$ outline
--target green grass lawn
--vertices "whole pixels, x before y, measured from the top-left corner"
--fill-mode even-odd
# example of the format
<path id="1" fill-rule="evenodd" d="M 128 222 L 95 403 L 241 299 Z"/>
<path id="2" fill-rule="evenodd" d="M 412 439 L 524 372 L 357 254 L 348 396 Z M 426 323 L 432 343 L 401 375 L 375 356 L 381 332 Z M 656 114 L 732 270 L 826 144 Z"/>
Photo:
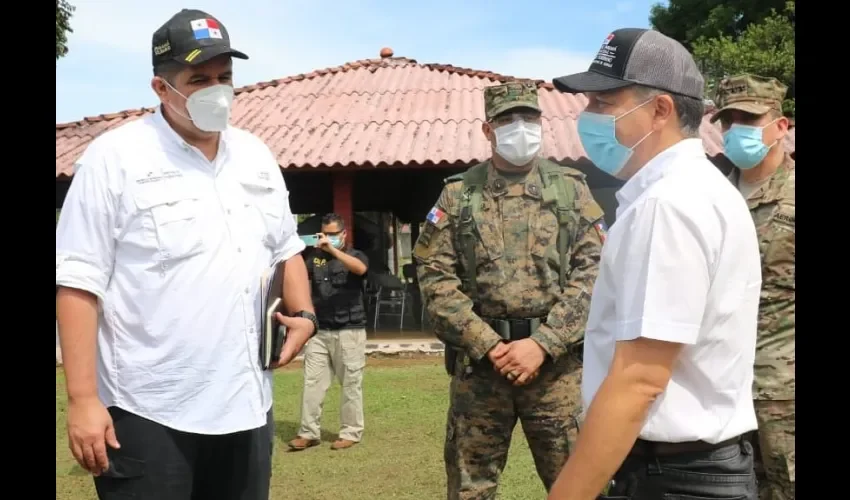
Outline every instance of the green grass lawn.
<path id="1" fill-rule="evenodd" d="M 336 438 L 339 422 L 339 386 L 335 383 L 328 392 L 323 419 L 323 446 L 292 454 L 287 451 L 286 442 L 295 436 L 299 420 L 302 371 L 296 368 L 279 371 L 275 381 L 275 403 L 276 437 L 271 493 L 271 499 L 348 500 L 379 500 L 388 499 L 437 500 L 445 497 L 445 476 L 442 455 L 448 394 L 448 378 L 443 369 L 441 359 L 413 360 L 370 360 L 364 378 L 365 430 L 363 442 L 348 450 L 331 452 L 329 445 Z M 56 500 L 90 500 L 96 498 L 91 479 L 76 463 L 68 450 L 65 426 L 66 404 L 63 371 L 56 369 Z M 502 477 L 499 498 L 506 500 L 540 499 L 545 497 L 545 490 L 536 475 L 530 453 L 520 427 L 517 426 L 508 464 Z"/>

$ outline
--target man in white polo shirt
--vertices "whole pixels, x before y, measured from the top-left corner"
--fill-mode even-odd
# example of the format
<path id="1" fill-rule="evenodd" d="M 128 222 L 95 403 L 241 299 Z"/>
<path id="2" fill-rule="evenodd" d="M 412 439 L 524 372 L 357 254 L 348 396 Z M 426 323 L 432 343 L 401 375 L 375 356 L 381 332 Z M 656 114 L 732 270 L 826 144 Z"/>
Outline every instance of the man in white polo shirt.
<path id="1" fill-rule="evenodd" d="M 760 281 L 759 249 L 754 225 L 741 195 L 706 158 L 698 132 L 703 116 L 703 80 L 689 52 L 679 43 L 653 30 L 621 29 L 610 34 L 587 72 L 555 79 L 554 85 L 563 92 L 588 94 L 589 104 L 578 120 L 578 131 L 589 158 L 602 170 L 627 182 L 617 194 L 617 216 L 602 251 L 599 274 L 593 291 L 584 347 L 583 399 L 585 414 L 575 449 L 551 491 L 549 500 L 593 500 L 607 485 L 609 498 L 644 500 L 703 498 L 757 499 L 752 451 L 747 435 L 756 428 L 752 389 Z"/>
<path id="2" fill-rule="evenodd" d="M 260 139 L 228 124 L 233 97 L 231 57 L 246 59 L 246 55 L 231 48 L 226 27 L 206 12 L 182 9 L 153 34 L 152 49 L 154 76 L 150 84 L 162 103 L 157 112 L 105 133 L 94 140 L 80 158 L 56 229 L 57 316 L 67 382 L 69 446 L 80 465 L 94 474 L 99 499 L 212 500 L 268 500 L 273 435 L 271 371 L 262 371 L 259 358 L 261 276 L 273 263 L 284 261 L 283 303 L 289 316 L 277 316 L 289 329 L 278 364 L 287 364 L 315 331 L 316 324 L 299 236 L 277 160 Z"/>

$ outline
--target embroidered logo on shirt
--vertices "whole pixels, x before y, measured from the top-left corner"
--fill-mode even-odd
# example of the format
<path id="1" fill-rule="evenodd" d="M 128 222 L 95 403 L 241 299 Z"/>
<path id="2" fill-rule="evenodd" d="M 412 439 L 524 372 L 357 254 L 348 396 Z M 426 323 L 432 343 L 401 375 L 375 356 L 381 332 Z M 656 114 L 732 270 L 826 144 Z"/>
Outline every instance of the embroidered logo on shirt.
<path id="1" fill-rule="evenodd" d="M 150 171 L 143 177 L 135 180 L 137 184 L 144 184 L 162 181 L 171 178 L 175 178 L 182 177 L 183 173 L 178 170 L 162 170 L 158 172 Z"/>
<path id="2" fill-rule="evenodd" d="M 446 214 L 441 210 L 435 206 L 431 210 L 427 215 L 426 220 L 433 225 L 437 225 L 442 219 Z"/>
<path id="3" fill-rule="evenodd" d="M 270 176 L 268 172 L 264 171 L 262 171 L 258 173 L 258 178 L 265 181 L 269 181 L 270 180 Z"/>

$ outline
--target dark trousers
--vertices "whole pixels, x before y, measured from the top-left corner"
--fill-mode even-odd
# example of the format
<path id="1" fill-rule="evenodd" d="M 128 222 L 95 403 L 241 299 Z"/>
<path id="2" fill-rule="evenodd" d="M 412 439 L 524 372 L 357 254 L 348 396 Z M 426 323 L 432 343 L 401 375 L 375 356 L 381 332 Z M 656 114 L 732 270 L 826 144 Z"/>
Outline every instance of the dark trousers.
<path id="1" fill-rule="evenodd" d="M 113 419 L 116 435 L 121 447 L 117 451 L 107 447 L 110 464 L 109 471 L 93 479 L 100 500 L 268 500 L 269 496 L 274 425 L 271 411 L 269 411 L 266 425 L 257 429 L 223 435 L 206 435 L 187 433 L 174 430 L 118 408 L 110 406 L 109 411 Z"/>
<path id="2" fill-rule="evenodd" d="M 614 477 L 615 483 L 607 496 L 598 496 L 600 500 L 757 500 L 756 480 L 753 468 L 753 448 L 747 439 L 709 451 L 690 452 L 664 456 L 629 455 Z"/>

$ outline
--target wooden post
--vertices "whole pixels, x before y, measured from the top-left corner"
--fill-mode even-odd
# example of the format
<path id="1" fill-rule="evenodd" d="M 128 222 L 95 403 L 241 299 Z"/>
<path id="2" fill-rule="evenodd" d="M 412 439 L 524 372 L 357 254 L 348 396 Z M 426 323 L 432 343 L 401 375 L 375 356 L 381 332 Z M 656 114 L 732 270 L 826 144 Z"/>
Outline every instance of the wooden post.
<path id="1" fill-rule="evenodd" d="M 333 200 L 333 211 L 343 218 L 346 227 L 347 240 L 346 242 L 349 247 L 353 247 L 355 230 L 354 226 L 353 191 L 353 174 L 350 172 L 332 172 L 332 178 Z"/>
<path id="2" fill-rule="evenodd" d="M 393 236 L 392 240 L 393 244 L 393 261 L 394 275 L 399 277 L 399 259 L 398 242 L 399 244 L 397 221 L 395 214 L 393 213 L 391 216 L 391 225 L 393 232 Z"/>
<path id="3" fill-rule="evenodd" d="M 410 233 L 411 253 L 417 241 L 420 233 L 420 224 L 417 222 L 412 222 L 410 225 Z"/>

